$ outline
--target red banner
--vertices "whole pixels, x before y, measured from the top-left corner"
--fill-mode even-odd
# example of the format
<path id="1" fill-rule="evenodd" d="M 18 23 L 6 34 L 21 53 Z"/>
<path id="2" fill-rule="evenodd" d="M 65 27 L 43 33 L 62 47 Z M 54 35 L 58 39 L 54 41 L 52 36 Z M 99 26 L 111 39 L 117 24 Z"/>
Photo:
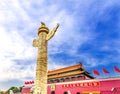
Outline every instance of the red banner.
<path id="1" fill-rule="evenodd" d="M 62 88 L 66 88 L 79 87 L 85 87 L 96 86 L 100 86 L 100 82 L 85 82 L 83 83 L 78 83 L 66 84 L 62 85 Z"/>

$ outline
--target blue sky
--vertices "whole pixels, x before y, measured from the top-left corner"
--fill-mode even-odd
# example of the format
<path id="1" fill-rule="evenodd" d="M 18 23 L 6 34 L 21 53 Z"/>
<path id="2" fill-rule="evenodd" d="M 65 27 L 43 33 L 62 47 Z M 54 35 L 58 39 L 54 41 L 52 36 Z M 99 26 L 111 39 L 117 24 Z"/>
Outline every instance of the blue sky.
<path id="1" fill-rule="evenodd" d="M 51 0 L 47 1 L 43 0 L 35 0 L 37 1 L 29 0 L 29 2 L 26 0 L 1 0 L 0 7 L 0 64 L 1 68 L 0 69 L 0 89 L 7 89 L 12 86 L 23 86 L 24 81 L 35 80 L 35 73 L 37 53 L 37 48 L 32 47 L 32 43 L 33 39 L 38 37 L 37 34 L 37 30 L 40 25 L 40 22 L 43 21 L 48 26 L 50 30 L 59 22 L 60 26 L 57 31 L 54 37 L 49 41 L 48 46 L 48 63 L 49 70 L 60 68 L 67 66 L 73 65 L 82 62 L 85 69 L 90 72 L 94 76 L 98 77 L 93 74 L 93 70 L 97 70 L 102 74 L 98 78 L 113 76 L 119 76 L 120 74 L 113 71 L 113 67 L 116 66 L 120 69 L 120 10 L 120 0 L 65 0 L 67 1 L 61 0 Z M 110 75 L 105 75 L 102 72 L 102 67 L 110 71 Z"/>

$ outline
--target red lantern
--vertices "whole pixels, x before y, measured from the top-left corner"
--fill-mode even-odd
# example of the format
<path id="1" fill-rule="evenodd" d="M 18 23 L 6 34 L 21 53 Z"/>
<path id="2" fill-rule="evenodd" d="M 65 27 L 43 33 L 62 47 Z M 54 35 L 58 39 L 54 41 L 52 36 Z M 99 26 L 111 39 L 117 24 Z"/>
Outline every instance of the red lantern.
<path id="1" fill-rule="evenodd" d="M 24 84 L 27 84 L 25 81 Z"/>
<path id="2" fill-rule="evenodd" d="M 31 82 L 34 84 L 34 81 Z"/>
<path id="3" fill-rule="evenodd" d="M 26 83 L 27 84 L 29 84 L 28 80 Z"/>
<path id="4" fill-rule="evenodd" d="M 30 84 L 34 84 L 34 81 L 27 81 L 23 83 L 27 85 Z"/>
<path id="5" fill-rule="evenodd" d="M 32 84 L 32 81 L 30 81 L 29 84 Z"/>

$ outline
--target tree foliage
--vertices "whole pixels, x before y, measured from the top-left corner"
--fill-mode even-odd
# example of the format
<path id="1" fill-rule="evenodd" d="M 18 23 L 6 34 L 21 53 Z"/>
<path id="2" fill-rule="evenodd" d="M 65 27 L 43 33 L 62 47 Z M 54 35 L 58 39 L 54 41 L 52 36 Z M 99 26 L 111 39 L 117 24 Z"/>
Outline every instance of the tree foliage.
<path id="1" fill-rule="evenodd" d="M 14 93 L 18 92 L 21 92 L 23 86 L 19 87 L 20 88 L 16 87 L 13 86 L 11 87 L 7 90 L 9 93 L 11 89 Z"/>

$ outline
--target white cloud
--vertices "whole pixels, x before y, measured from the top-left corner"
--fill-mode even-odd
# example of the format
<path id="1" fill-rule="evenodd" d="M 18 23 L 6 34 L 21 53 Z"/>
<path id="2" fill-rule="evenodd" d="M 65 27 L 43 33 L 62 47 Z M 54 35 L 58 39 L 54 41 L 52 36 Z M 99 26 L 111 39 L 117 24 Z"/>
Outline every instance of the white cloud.
<path id="1" fill-rule="evenodd" d="M 29 66 L 28 64 L 24 70 L 21 70 L 21 69 L 24 65 L 25 67 L 25 63 L 21 62 L 23 64 L 17 65 L 17 61 L 16 63 L 15 60 L 21 60 L 21 61 L 25 59 L 29 60 L 30 59 L 35 58 L 35 49 L 33 52 L 33 47 L 25 41 L 23 37 L 18 34 L 17 31 L 10 31 L 12 32 L 8 34 L 8 33 L 5 29 L 1 27 L 0 38 L 0 49 L 3 49 L 1 50 L 0 51 L 0 63 L 1 67 L 0 70 L 1 78 L 0 76 L 0 81 L 4 81 L 7 80 L 15 78 L 14 79 L 24 78 L 29 76 L 33 76 L 34 71 L 31 71 L 31 68 L 29 68 L 31 66 L 33 67 L 32 68 L 35 68 L 35 66 L 33 61 L 33 64 L 31 65 L 31 61 Z M 32 66 L 32 65 L 34 65 L 34 66 Z M 19 75 L 18 73 L 19 71 Z M 29 74 L 31 75 L 28 75 Z"/>
<path id="2" fill-rule="evenodd" d="M 20 25 L 22 24 L 18 22 L 22 20 L 27 23 L 31 23 L 32 22 L 30 18 L 26 12 L 20 7 L 20 3 L 17 2 L 19 1 L 10 0 L 8 1 L 2 1 L 0 5 L 0 50 L 0 63 L 1 67 L 0 70 L 1 78 L 0 76 L 0 81 L 5 81 L 13 79 L 19 79 L 21 78 L 22 80 L 26 78 L 26 77 L 33 76 L 34 74 L 34 72 L 28 67 L 32 66 L 32 69 L 36 67 L 32 65 L 35 63 L 26 66 L 23 71 L 21 68 L 26 65 L 22 62 L 23 64 L 19 65 L 13 60 L 19 60 L 30 59 L 35 58 L 36 55 L 35 54 L 36 50 L 32 47 L 32 42 L 30 43 L 29 44 L 27 39 L 26 41 L 25 38 L 23 36 L 23 32 L 26 34 L 27 29 L 26 29 L 23 31 L 17 30 L 16 26 Z M 29 28 L 28 29 L 29 31 Z"/>
<path id="3" fill-rule="evenodd" d="M 2 29 L 0 33 L 0 42 L 1 44 L 0 49 L 2 49 L 1 52 L 2 57 L 4 54 L 7 55 L 11 54 L 13 56 L 10 56 L 16 59 L 30 58 L 28 57 L 32 58 L 34 54 L 34 53 L 29 54 L 31 50 L 32 52 L 33 50 L 32 43 L 31 46 L 29 42 L 28 44 L 26 40 L 24 40 L 24 39 L 21 35 L 16 32 L 18 31 L 11 31 L 10 33 L 4 29 Z"/>

